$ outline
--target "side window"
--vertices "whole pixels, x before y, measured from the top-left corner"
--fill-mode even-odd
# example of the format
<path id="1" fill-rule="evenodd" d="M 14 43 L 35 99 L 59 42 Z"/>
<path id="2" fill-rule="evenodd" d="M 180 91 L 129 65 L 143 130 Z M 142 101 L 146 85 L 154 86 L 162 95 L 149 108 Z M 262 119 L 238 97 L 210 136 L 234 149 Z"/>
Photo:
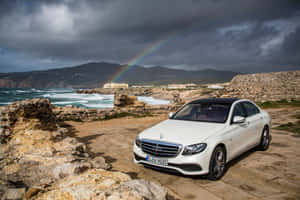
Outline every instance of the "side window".
<path id="1" fill-rule="evenodd" d="M 249 102 L 244 102 L 242 103 L 246 111 L 247 115 L 247 116 L 251 116 L 256 114 L 260 112 L 258 108 L 253 104 Z"/>
<path id="2" fill-rule="evenodd" d="M 239 116 L 246 117 L 246 114 L 243 107 L 242 107 L 241 103 L 239 103 L 235 105 L 233 113 L 233 116 Z"/>
<path id="3" fill-rule="evenodd" d="M 240 104 L 242 103 L 237 103 L 239 104 L 236 104 L 233 111 L 232 119 L 232 121 L 234 116 L 239 116 L 246 117 L 246 114 L 244 109 L 242 105 Z"/>

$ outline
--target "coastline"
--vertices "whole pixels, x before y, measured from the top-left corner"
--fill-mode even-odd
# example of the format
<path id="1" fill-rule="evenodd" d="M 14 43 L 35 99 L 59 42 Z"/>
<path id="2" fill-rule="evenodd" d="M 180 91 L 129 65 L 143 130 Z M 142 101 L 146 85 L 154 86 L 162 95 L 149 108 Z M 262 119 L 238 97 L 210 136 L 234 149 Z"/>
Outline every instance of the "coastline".
<path id="1" fill-rule="evenodd" d="M 165 88 L 158 87 L 154 87 L 152 88 L 137 88 L 119 89 L 115 88 L 115 89 L 100 88 L 86 89 L 76 90 L 76 93 L 83 94 L 111 94 L 109 95 L 116 94 L 124 94 L 132 96 L 140 96 L 151 97 L 164 100 L 169 100 L 169 101 L 173 100 L 173 93 L 178 93 L 178 91 L 174 90 L 173 91 L 169 91 Z"/>
<path id="2" fill-rule="evenodd" d="M 56 106 L 63 107 L 69 105 L 86 108 L 94 109 L 98 109 L 113 108 L 114 94 L 99 94 L 95 93 L 91 94 L 78 93 L 73 89 L 46 89 L 24 88 L 9 89 L 7 88 L 0 88 L 0 106 L 5 106 L 17 101 L 28 99 L 40 98 L 45 99 L 50 99 L 51 103 Z M 151 105 L 155 105 L 166 104 L 170 103 L 169 100 L 165 100 L 153 98 L 150 96 L 139 96 L 138 99 Z"/>
<path id="3" fill-rule="evenodd" d="M 7 106 L 0 107 L 0 194 L 6 198 L 18 195 L 16 199 L 38 199 L 53 198 L 70 199 L 79 198 L 83 196 L 104 199 L 108 196 L 121 199 L 126 195 L 138 200 L 145 199 L 170 200 L 175 199 L 193 199 L 204 196 L 210 199 L 219 200 L 223 198 L 230 199 L 269 199 L 280 194 L 280 198 L 294 199 L 299 195 L 299 170 L 298 165 L 300 156 L 297 150 L 300 142 L 299 134 L 276 128 L 297 122 L 300 111 L 298 104 L 293 107 L 280 106 L 266 110 L 271 114 L 273 125 L 272 132 L 273 140 L 268 152 L 256 152 L 250 151 L 230 164 L 230 169 L 220 182 L 211 182 L 200 177 L 188 177 L 172 174 L 167 174 L 144 168 L 132 163 L 132 146 L 138 133 L 168 118 L 167 113 L 176 110 L 190 99 L 210 97 L 232 97 L 247 98 L 259 101 L 270 101 L 268 105 L 276 103 L 286 103 L 292 105 L 295 99 L 300 99 L 300 91 L 297 84 L 300 80 L 297 73 L 284 73 L 283 76 L 276 74 L 272 85 L 264 86 L 264 81 L 267 75 L 238 76 L 225 88 L 221 90 L 210 90 L 203 88 L 192 90 L 168 90 L 160 88 L 137 90 L 115 90 L 114 108 L 96 109 L 79 108 L 75 106 L 68 106 L 60 107 L 52 105 L 48 99 L 36 99 L 20 101 Z M 156 96 L 162 98 L 172 96 L 172 103 L 164 105 L 148 105 L 139 101 L 137 97 L 129 94 Z M 91 94 L 102 91 L 91 89 L 81 93 Z M 287 74 L 293 78 L 286 79 Z M 104 92 L 112 92 L 111 89 Z M 66 198 L 65 194 L 70 195 Z"/>

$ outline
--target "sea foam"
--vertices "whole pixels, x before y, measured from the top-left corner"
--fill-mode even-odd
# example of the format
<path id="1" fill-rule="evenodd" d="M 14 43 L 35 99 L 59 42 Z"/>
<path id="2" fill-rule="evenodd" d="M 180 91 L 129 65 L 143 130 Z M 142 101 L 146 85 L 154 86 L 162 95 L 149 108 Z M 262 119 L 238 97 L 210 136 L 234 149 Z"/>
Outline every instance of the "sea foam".
<path id="1" fill-rule="evenodd" d="M 45 98 L 50 99 L 51 103 L 58 106 L 72 105 L 80 107 L 101 109 L 102 108 L 113 108 L 114 95 L 93 94 L 80 94 L 76 93 L 74 89 L 54 89 L 56 88 L 48 89 L 37 89 L 33 88 L 29 89 L 25 89 L 0 89 L 0 104 L 2 106 L 11 104 L 12 102 L 19 101 L 26 99 L 41 98 Z M 145 102 L 151 105 L 166 104 L 170 102 L 166 100 L 156 99 L 151 97 L 139 96 L 137 100 Z"/>

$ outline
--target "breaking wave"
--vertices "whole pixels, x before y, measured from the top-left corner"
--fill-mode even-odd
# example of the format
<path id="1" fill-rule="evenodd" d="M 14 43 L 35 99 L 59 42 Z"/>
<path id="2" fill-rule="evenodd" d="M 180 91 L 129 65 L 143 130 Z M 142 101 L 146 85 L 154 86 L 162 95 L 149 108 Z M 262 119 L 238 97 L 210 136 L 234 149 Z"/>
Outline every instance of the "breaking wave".
<path id="1" fill-rule="evenodd" d="M 8 105 L 13 102 L 27 99 L 40 98 L 45 98 L 50 99 L 51 103 L 56 106 L 62 106 L 71 105 L 79 107 L 99 109 L 106 108 L 113 108 L 114 95 L 90 94 L 80 94 L 76 93 L 73 89 L 37 89 L 33 88 L 27 89 L 0 89 L 0 106 Z M 170 102 L 166 100 L 157 99 L 150 97 L 140 96 L 137 100 L 142 101 L 152 105 L 167 104 Z"/>

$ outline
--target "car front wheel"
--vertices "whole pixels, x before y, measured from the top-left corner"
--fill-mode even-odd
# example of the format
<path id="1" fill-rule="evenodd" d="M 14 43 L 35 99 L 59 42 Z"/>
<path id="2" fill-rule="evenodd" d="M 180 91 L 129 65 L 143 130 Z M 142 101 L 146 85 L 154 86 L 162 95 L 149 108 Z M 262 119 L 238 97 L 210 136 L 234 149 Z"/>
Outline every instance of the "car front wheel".
<path id="1" fill-rule="evenodd" d="M 262 132 L 261 139 L 261 141 L 259 145 L 259 150 L 265 151 L 266 150 L 269 148 L 271 138 L 270 135 L 268 127 L 265 127 Z"/>
<path id="2" fill-rule="evenodd" d="M 217 146 L 213 152 L 211 157 L 210 164 L 210 170 L 208 175 L 208 179 L 213 180 L 218 180 L 224 175 L 226 162 L 226 152 L 223 146 Z"/>

